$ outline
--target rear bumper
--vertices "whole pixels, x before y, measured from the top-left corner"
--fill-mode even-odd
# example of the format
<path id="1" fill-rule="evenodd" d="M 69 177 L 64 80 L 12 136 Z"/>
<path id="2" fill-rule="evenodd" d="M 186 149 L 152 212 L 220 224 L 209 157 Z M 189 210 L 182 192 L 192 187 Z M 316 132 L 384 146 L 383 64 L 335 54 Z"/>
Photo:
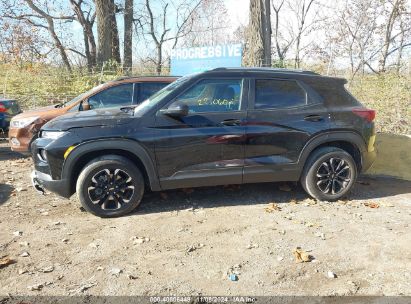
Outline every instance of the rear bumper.
<path id="1" fill-rule="evenodd" d="M 53 180 L 51 176 L 47 174 L 38 171 L 32 171 L 31 176 L 32 183 L 34 188 L 40 192 L 44 192 L 44 189 L 46 189 L 61 196 L 65 198 L 70 198 L 73 194 L 70 188 L 70 184 L 66 179 L 58 180 Z"/>

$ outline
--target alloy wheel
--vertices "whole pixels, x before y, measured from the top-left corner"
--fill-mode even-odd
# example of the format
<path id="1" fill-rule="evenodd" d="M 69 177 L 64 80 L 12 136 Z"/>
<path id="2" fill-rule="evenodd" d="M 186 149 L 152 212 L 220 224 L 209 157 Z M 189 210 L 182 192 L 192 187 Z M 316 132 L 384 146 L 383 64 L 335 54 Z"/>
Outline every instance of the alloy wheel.
<path id="1" fill-rule="evenodd" d="M 342 159 L 333 157 L 321 163 L 318 169 L 316 174 L 317 180 L 317 186 L 319 190 L 325 194 L 330 194 L 334 195 L 340 193 L 346 189 L 350 183 L 352 175 L 351 170 L 349 163 Z"/>
<path id="2" fill-rule="evenodd" d="M 88 194 L 90 199 L 93 204 L 98 205 L 104 210 L 115 210 L 119 209 L 124 205 L 130 202 L 134 194 L 135 188 L 133 184 L 133 180 L 129 174 L 123 170 L 119 169 L 105 169 L 98 172 L 91 178 L 91 182 L 88 188 Z"/>

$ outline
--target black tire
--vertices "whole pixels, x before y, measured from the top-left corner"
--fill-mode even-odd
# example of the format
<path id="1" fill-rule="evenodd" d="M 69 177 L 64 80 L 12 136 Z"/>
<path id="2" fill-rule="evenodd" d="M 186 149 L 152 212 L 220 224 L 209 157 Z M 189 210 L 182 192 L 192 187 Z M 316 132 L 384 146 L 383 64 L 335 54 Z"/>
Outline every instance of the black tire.
<path id="1" fill-rule="evenodd" d="M 130 161 L 122 156 L 110 155 L 95 159 L 84 167 L 77 180 L 76 187 L 76 191 L 79 199 L 84 209 L 93 214 L 100 217 L 118 217 L 129 213 L 137 207 L 140 203 L 144 193 L 144 179 L 139 169 Z"/>
<path id="2" fill-rule="evenodd" d="M 301 183 L 305 191 L 312 197 L 321 201 L 335 201 L 345 196 L 349 193 L 357 178 L 357 166 L 352 156 L 344 150 L 334 147 L 323 147 L 316 150 L 311 154 L 306 162 L 301 178 Z"/>

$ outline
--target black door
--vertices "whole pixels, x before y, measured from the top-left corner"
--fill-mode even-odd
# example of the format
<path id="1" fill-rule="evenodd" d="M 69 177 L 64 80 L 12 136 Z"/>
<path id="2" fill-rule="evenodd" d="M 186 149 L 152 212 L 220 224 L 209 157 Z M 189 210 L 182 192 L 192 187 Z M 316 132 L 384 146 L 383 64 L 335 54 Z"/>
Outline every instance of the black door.
<path id="1" fill-rule="evenodd" d="M 155 149 L 158 173 L 161 185 L 163 189 L 171 188 L 239 183 L 242 183 L 242 173 L 244 162 L 244 150 L 245 128 L 244 123 L 246 116 L 245 108 L 247 101 L 245 88 L 248 84 L 248 80 L 238 79 L 204 79 L 197 82 L 171 102 L 164 108 L 172 108 L 178 105 L 187 105 L 189 109 L 188 115 L 177 118 L 170 117 L 159 112 L 156 117 L 155 131 Z"/>
<path id="2" fill-rule="evenodd" d="M 298 180 L 301 169 L 298 163 L 299 156 L 306 143 L 316 134 L 329 128 L 329 115 L 319 96 L 311 89 L 303 83 L 295 80 L 281 79 L 255 79 L 251 85 L 251 100 L 247 120 L 244 178 L 244 183 L 271 181 L 291 181 Z"/>

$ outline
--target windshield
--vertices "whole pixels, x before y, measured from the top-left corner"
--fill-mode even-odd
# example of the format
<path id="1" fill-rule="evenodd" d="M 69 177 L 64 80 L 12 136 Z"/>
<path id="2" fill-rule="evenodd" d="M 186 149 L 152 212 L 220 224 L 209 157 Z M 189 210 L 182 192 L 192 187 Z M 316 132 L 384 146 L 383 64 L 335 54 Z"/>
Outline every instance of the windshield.
<path id="1" fill-rule="evenodd" d="M 99 90 L 104 84 L 101 84 L 95 87 L 94 87 L 88 91 L 85 92 L 72 99 L 69 101 L 65 102 L 60 105 L 60 107 L 67 107 L 72 105 L 76 103 L 80 100 L 84 98 L 85 96 L 94 92 L 95 91 Z"/>
<path id="2" fill-rule="evenodd" d="M 188 81 L 192 78 L 192 75 L 188 76 L 187 76 L 180 78 L 162 89 L 153 95 L 148 99 L 147 99 L 137 106 L 134 111 L 134 116 L 141 117 L 151 109 L 154 107 L 162 100 L 178 87 L 182 85 Z"/>

